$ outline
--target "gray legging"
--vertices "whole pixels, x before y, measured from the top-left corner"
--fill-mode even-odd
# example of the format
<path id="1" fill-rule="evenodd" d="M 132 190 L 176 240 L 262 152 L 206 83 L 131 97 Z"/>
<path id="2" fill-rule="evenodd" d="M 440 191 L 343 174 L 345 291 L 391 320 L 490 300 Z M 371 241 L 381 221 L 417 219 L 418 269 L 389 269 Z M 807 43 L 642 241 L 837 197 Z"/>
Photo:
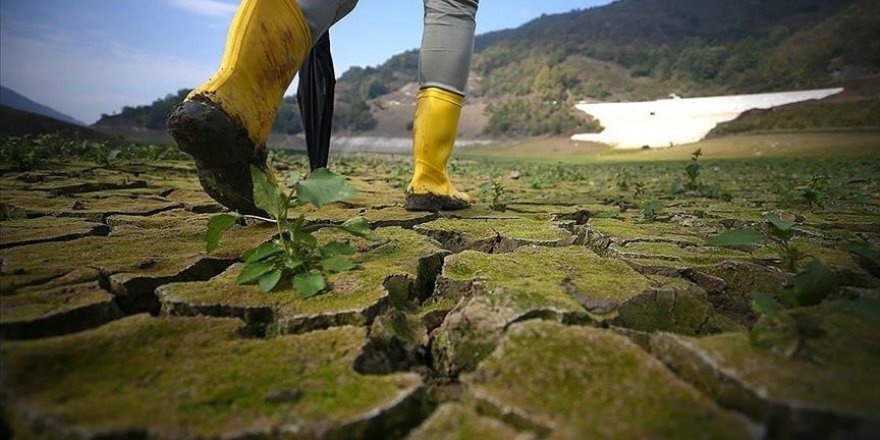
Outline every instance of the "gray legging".
<path id="1" fill-rule="evenodd" d="M 421 87 L 436 87 L 465 96 L 473 49 L 475 26 L 475 19 L 479 0 L 424 0 L 424 31 L 419 62 L 419 82 Z M 316 38 L 324 33 L 335 23 L 352 11 L 358 0 L 295 0 L 302 10 L 309 24 L 312 35 Z"/>

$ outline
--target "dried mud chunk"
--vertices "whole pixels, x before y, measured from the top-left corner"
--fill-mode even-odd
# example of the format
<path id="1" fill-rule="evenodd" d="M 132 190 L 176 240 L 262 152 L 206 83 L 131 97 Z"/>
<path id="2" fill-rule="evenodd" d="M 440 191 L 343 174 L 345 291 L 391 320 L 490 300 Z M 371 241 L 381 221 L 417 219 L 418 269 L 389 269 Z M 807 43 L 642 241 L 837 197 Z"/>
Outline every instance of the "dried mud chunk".
<path id="1" fill-rule="evenodd" d="M 108 215 L 132 215 L 147 216 L 182 207 L 181 204 L 170 202 L 162 197 L 135 195 L 126 196 L 112 193 L 108 194 L 95 193 L 78 195 L 77 197 L 49 197 L 49 193 L 32 191 L 8 190 L 3 190 L 0 197 L 0 201 L 10 209 L 23 212 L 27 217 L 36 217 L 49 215 L 65 217 L 74 217 L 83 218 L 93 221 L 99 221 Z"/>
<path id="2" fill-rule="evenodd" d="M 814 257 L 840 275 L 842 283 L 865 287 L 877 287 L 880 283 L 867 272 L 859 263 L 854 255 L 846 250 L 831 247 L 820 242 L 801 238 L 794 238 L 789 244 L 811 258 L 804 258 L 798 262 L 797 269 L 805 269 Z M 753 252 L 756 258 L 768 260 L 781 261 L 779 248 L 775 246 L 765 246 Z"/>
<path id="3" fill-rule="evenodd" d="M 0 337 L 8 339 L 28 339 L 58 335 L 92 328 L 123 316 L 115 303 L 113 295 L 102 289 L 96 282 L 83 284 L 60 287 L 46 290 L 35 288 L 14 295 L 0 296 Z"/>
<path id="4" fill-rule="evenodd" d="M 525 219 L 467 219 L 441 219 L 417 226 L 415 230 L 437 240 L 447 249 L 453 252 L 460 252 L 466 250 L 474 250 L 490 253 L 510 252 L 523 245 L 535 245 L 553 247 L 565 246 L 571 244 L 575 240 L 569 232 L 550 222 Z"/>
<path id="5" fill-rule="evenodd" d="M 480 415 L 472 409 L 457 403 L 446 403 L 437 408 L 428 420 L 407 436 L 407 440 L 454 440 L 469 439 L 492 440 L 530 440 L 538 438 L 531 433 L 521 432 L 497 420 Z"/>
<path id="6" fill-rule="evenodd" d="M 698 338 L 661 333 L 653 336 L 651 341 L 652 351 L 682 377 L 716 399 L 723 406 L 738 410 L 767 425 L 770 436 L 777 438 L 851 436 L 857 437 L 880 428 L 880 377 L 876 373 L 880 367 L 880 327 L 851 314 L 839 312 L 821 306 L 789 312 L 800 314 L 818 324 L 818 328 L 804 339 L 801 354 L 788 356 L 752 346 L 746 333 L 734 333 Z"/>
<path id="7" fill-rule="evenodd" d="M 260 331 L 271 333 L 300 333 L 316 329 L 342 325 L 366 325 L 397 297 L 405 301 L 425 295 L 419 289 L 427 289 L 437 270 L 435 262 L 443 252 L 435 242 L 414 232 L 399 228 L 383 228 L 372 232 L 370 240 L 355 238 L 337 231 L 323 231 L 318 234 L 319 242 L 348 241 L 359 251 L 352 258 L 358 266 L 354 271 L 330 275 L 328 279 L 329 290 L 325 293 L 309 299 L 302 299 L 290 286 L 289 281 L 269 294 L 262 293 L 256 285 L 237 285 L 236 280 L 242 265 L 235 265 L 220 276 L 206 282 L 180 283 L 163 286 L 157 292 L 165 312 L 174 315 L 199 315 L 240 317 Z"/>
<path id="8" fill-rule="evenodd" d="M 743 261 L 751 258 L 750 254 L 737 250 L 706 246 L 687 246 L 683 247 L 670 243 L 633 242 L 626 245 L 610 245 L 606 252 L 608 256 L 624 259 L 637 267 L 644 268 L 665 268 L 674 270 L 703 267 L 729 261 Z"/>
<path id="9" fill-rule="evenodd" d="M 588 245 L 596 251 L 600 252 L 612 244 L 620 246 L 632 243 L 644 242 L 651 243 L 670 243 L 682 246 L 703 244 L 704 240 L 698 236 L 694 230 L 676 224 L 655 222 L 647 223 L 639 223 L 607 218 L 595 218 L 589 220 L 585 228 Z"/>
<path id="10" fill-rule="evenodd" d="M 512 425 L 546 434 L 546 438 L 557 439 L 584 438 L 723 438 L 740 439 L 756 436 L 752 426 L 742 417 L 722 410 L 713 402 L 671 373 L 665 366 L 627 339 L 610 331 L 586 327 L 572 327 L 544 321 L 532 321 L 512 326 L 497 349 L 475 372 L 464 377 L 466 392 L 486 411 L 494 413 Z"/>
<path id="11" fill-rule="evenodd" d="M 0 222 L 0 248 L 4 248 L 55 241 L 67 241 L 94 235 L 107 235 L 111 229 L 106 225 L 72 218 L 42 217 L 34 219 L 10 220 Z"/>
<path id="12" fill-rule="evenodd" d="M 169 282 L 210 278 L 224 269 L 247 248 L 270 237 L 274 229 L 261 226 L 235 228 L 216 252 L 210 256 L 205 255 L 204 233 L 208 217 L 182 217 L 164 216 L 160 218 L 142 218 L 127 221 L 124 217 L 116 217 L 112 233 L 106 237 L 88 237 L 66 242 L 52 242 L 18 247 L 0 251 L 0 258 L 3 262 L 0 280 L 0 293 L 9 294 L 28 286 L 40 286 L 44 289 L 101 280 L 119 299 L 119 304 L 126 312 L 153 311 L 158 305 L 152 292 L 158 285 Z"/>
<path id="13" fill-rule="evenodd" d="M 2 387 L 15 396 L 7 402 L 16 426 L 30 428 L 35 438 L 58 438 L 74 434 L 79 438 L 139 437 L 164 438 L 240 438 L 246 435 L 262 437 L 290 431 L 307 438 L 374 438 L 385 435 L 403 435 L 423 414 L 421 378 L 410 373 L 371 377 L 356 373 L 351 365 L 365 339 L 363 330 L 349 327 L 265 340 L 243 339 L 238 334 L 240 321 L 231 319 L 187 318 L 164 319 L 138 315 L 83 333 L 38 341 L 3 343 Z"/>
<path id="14" fill-rule="evenodd" d="M 437 297 L 459 302 L 437 330 L 432 349 L 435 366 L 444 374 L 452 376 L 472 369 L 494 349 L 507 327 L 516 322 L 536 318 L 568 323 L 607 323 L 643 331 L 667 330 L 689 334 L 712 333 L 737 326 L 717 314 L 701 289 L 685 280 L 639 274 L 622 261 L 599 257 L 584 247 L 549 248 L 529 246 L 504 254 L 489 254 L 473 251 L 467 251 L 448 257 L 438 282 Z"/>
<path id="15" fill-rule="evenodd" d="M 699 268 L 695 271 L 684 274 L 690 279 L 702 286 L 700 275 L 708 276 L 721 281 L 721 286 L 716 290 L 710 292 L 709 299 L 715 306 L 718 311 L 739 323 L 748 326 L 753 325 L 757 318 L 750 306 L 753 292 L 774 292 L 791 285 L 793 276 L 771 267 L 761 266 L 747 262 L 726 262 L 716 265 Z"/>

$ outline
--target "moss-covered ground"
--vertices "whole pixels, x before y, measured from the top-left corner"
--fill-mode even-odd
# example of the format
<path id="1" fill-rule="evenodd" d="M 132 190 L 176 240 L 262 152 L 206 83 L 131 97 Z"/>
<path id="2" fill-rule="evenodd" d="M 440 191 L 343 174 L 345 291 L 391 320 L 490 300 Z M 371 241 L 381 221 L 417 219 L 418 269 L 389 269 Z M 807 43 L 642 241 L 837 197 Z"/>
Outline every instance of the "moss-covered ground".
<path id="1" fill-rule="evenodd" d="M 203 193 L 190 163 L 128 159 L 101 164 L 80 162 L 30 164 L 30 171 L 0 163 L 0 328 L 3 388 L 0 433 L 22 438 L 464 438 L 840 438 L 874 432 L 880 425 L 877 301 L 880 297 L 880 158 L 873 155 L 731 159 L 702 156 L 694 180 L 686 174 L 687 160 L 631 161 L 623 154 L 594 161 L 507 161 L 497 157 L 454 159 L 449 166 L 458 187 L 476 198 L 473 208 L 458 212 L 412 213 L 403 210 L 403 190 L 410 165 L 407 158 L 375 155 L 337 156 L 330 168 L 348 178 L 360 194 L 347 202 L 291 210 L 319 228 L 319 242 L 348 241 L 356 250 L 353 271 L 328 276 L 326 292 L 305 300 L 286 284 L 271 293 L 237 283 L 244 251 L 272 238 L 274 228 L 252 218 L 226 231 L 218 250 L 206 254 L 204 236 L 209 217 L 223 209 Z M 761 291 L 781 300 L 815 258 L 836 274 L 839 286 L 820 307 L 784 309 L 771 326 L 751 308 L 752 294 Z M 801 252 L 799 261 L 786 261 L 782 246 L 770 242 L 727 248 L 708 245 L 708 238 L 739 228 L 766 229 L 768 211 L 793 224 L 791 245 Z M 352 238 L 325 226 L 363 215 L 373 230 L 368 239 Z M 279 174 L 308 170 L 304 156 L 276 153 L 272 157 Z M 479 192 L 492 178 L 502 185 L 501 203 Z M 758 343 L 759 336 L 776 341 L 770 347 Z"/>

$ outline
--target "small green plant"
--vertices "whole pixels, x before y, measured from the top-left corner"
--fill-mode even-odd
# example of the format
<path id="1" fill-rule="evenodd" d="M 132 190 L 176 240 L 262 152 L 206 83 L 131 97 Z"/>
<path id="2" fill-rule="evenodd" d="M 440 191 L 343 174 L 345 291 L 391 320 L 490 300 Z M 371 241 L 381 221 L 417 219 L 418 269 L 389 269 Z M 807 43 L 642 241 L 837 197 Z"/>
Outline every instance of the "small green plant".
<path id="1" fill-rule="evenodd" d="M 396 165 L 391 167 L 389 172 L 385 179 L 389 186 L 396 189 L 403 189 L 408 185 L 411 172 L 407 167 L 400 165 Z"/>
<path id="2" fill-rule="evenodd" d="M 829 182 L 828 178 L 822 174 L 811 178 L 808 184 L 802 188 L 801 196 L 804 203 L 809 208 L 820 207 L 820 208 L 824 207 L 823 201 L 828 190 Z"/>
<path id="3" fill-rule="evenodd" d="M 635 198 L 640 198 L 645 195 L 646 186 L 643 182 L 639 181 L 636 181 L 634 185 L 634 189 L 633 194 Z"/>
<path id="4" fill-rule="evenodd" d="M 765 223 L 761 225 L 760 230 L 752 228 L 734 230 L 723 233 L 707 240 L 708 245 L 727 247 L 739 247 L 760 244 L 768 241 L 776 247 L 784 263 L 790 271 L 795 272 L 799 262 L 811 256 L 799 249 L 790 242 L 794 235 L 794 223 L 783 221 L 777 212 L 764 213 Z"/>
<path id="5" fill-rule="evenodd" d="M 529 187 L 529 188 L 538 190 L 543 189 L 548 182 L 546 178 L 543 174 L 530 174 L 526 176 L 526 181 Z"/>
<path id="6" fill-rule="evenodd" d="M 651 200 L 642 204 L 641 206 L 643 217 L 643 221 L 648 222 L 652 222 L 657 220 L 659 214 L 662 208 L 661 204 L 656 200 Z"/>
<path id="7" fill-rule="evenodd" d="M 489 203 L 491 211 L 506 212 L 507 206 L 511 199 L 510 195 L 506 191 L 500 178 L 494 175 L 489 182 L 483 184 L 480 189 L 480 200 Z"/>
<path id="8" fill-rule="evenodd" d="M 270 181 L 262 171 L 255 167 L 251 167 L 255 205 L 269 215 L 276 226 L 277 234 L 272 241 L 260 245 L 243 254 L 244 266 L 238 278 L 238 284 L 249 284 L 258 283 L 262 291 L 267 293 L 275 289 L 283 279 L 289 279 L 294 290 L 304 298 L 313 297 L 326 289 L 325 273 L 337 273 L 352 270 L 356 266 L 350 258 L 356 251 L 350 244 L 336 241 L 320 246 L 313 233 L 322 227 L 334 227 L 359 237 L 366 237 L 369 231 L 369 225 L 363 217 L 353 218 L 340 225 L 306 225 L 302 215 L 294 219 L 288 219 L 288 208 L 310 204 L 319 207 L 326 204 L 347 199 L 355 195 L 355 190 L 341 177 L 323 168 L 314 171 L 302 180 L 297 173 L 290 177 L 288 184 L 292 189 L 289 194 L 284 194 L 277 184 Z M 205 238 L 209 254 L 218 247 L 222 234 L 237 222 L 241 216 L 233 214 L 220 214 L 210 219 Z"/>
<path id="9" fill-rule="evenodd" d="M 805 340 L 822 332 L 808 314 L 795 313 L 797 308 L 816 306 L 823 303 L 828 304 L 823 313 L 846 313 L 855 315 L 874 323 L 880 323 L 880 300 L 869 298 L 850 299 L 846 298 L 833 299 L 840 289 L 841 281 L 837 273 L 815 258 L 805 268 L 797 272 L 792 286 L 780 289 L 772 294 L 765 292 L 753 292 L 751 300 L 751 309 L 759 317 L 749 334 L 752 345 L 758 348 L 770 350 L 790 357 L 808 355 L 804 351 L 806 347 Z M 853 253 L 875 260 L 879 254 L 864 242 L 852 246 Z"/>
<path id="10" fill-rule="evenodd" d="M 627 192 L 625 191 L 629 191 L 629 179 L 632 177 L 627 173 L 622 173 L 620 177 L 622 178 L 617 182 L 617 184 L 618 188 L 622 191 Z"/>
<path id="11" fill-rule="evenodd" d="M 617 218 L 621 215 L 621 210 L 618 208 L 614 209 L 608 210 L 598 213 L 594 218 L 612 219 Z"/>
<path id="12" fill-rule="evenodd" d="M 692 155 L 691 159 L 691 163 L 689 163 L 685 169 L 687 178 L 687 180 L 684 185 L 684 188 L 689 191 L 698 191 L 702 188 L 702 184 L 698 181 L 701 169 L 701 164 L 699 163 L 699 159 L 702 155 L 701 149 L 697 149 Z"/>

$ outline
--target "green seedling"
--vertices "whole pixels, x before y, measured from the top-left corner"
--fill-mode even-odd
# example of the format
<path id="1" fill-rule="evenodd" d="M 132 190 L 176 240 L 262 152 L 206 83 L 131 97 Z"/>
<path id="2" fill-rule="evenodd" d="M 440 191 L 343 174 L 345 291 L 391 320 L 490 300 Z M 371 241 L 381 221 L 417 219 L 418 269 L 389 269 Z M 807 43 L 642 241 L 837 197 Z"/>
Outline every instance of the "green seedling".
<path id="1" fill-rule="evenodd" d="M 801 196 L 803 201 L 809 208 L 818 207 L 822 208 L 824 205 L 823 201 L 825 198 L 828 188 L 829 182 L 827 176 L 819 175 L 810 179 L 810 182 L 804 187 L 803 187 Z"/>
<path id="2" fill-rule="evenodd" d="M 385 180 L 392 188 L 399 189 L 403 189 L 408 185 L 410 176 L 410 170 L 402 165 L 392 166 L 389 172 L 385 179 Z"/>
<path id="3" fill-rule="evenodd" d="M 783 221 L 778 213 L 772 212 L 764 215 L 766 222 L 758 229 L 749 228 L 729 231 L 708 239 L 706 243 L 713 246 L 730 247 L 740 247 L 760 244 L 768 242 L 775 246 L 786 266 L 791 272 L 795 271 L 799 263 L 810 256 L 799 249 L 790 242 L 794 235 L 794 223 Z"/>
<path id="4" fill-rule="evenodd" d="M 639 181 L 634 184 L 634 186 L 635 186 L 633 194 L 635 198 L 640 198 L 645 195 L 646 186 L 643 182 Z"/>
<path id="5" fill-rule="evenodd" d="M 490 181 L 481 185 L 480 192 L 480 201 L 488 202 L 491 210 L 501 212 L 506 211 L 507 206 L 511 199 L 511 197 L 506 191 L 500 178 L 498 177 L 492 177 Z"/>
<path id="6" fill-rule="evenodd" d="M 356 267 L 350 257 L 356 250 L 348 243 L 335 241 L 321 246 L 313 233 L 323 227 L 334 227 L 358 237 L 367 237 L 369 230 L 368 222 L 362 217 L 353 218 L 340 225 L 306 225 L 304 215 L 294 219 L 288 219 L 288 208 L 310 204 L 318 207 L 353 197 L 357 193 L 343 178 L 323 168 L 314 171 L 301 181 L 299 174 L 292 175 L 287 183 L 292 189 L 287 195 L 258 168 L 251 166 L 251 174 L 254 190 L 254 200 L 257 207 L 267 212 L 275 226 L 278 232 L 272 241 L 259 245 L 243 254 L 244 266 L 238 278 L 238 284 L 259 284 L 261 290 L 267 293 L 273 290 L 285 279 L 289 279 L 294 290 L 304 298 L 313 297 L 326 289 L 326 274 L 344 272 Z M 237 222 L 241 216 L 233 214 L 221 214 L 211 218 L 205 237 L 208 253 L 218 248 L 222 234 Z"/>
<path id="7" fill-rule="evenodd" d="M 809 265 L 795 275 L 793 286 L 774 296 L 763 292 L 752 293 L 751 308 L 760 318 L 750 332 L 750 341 L 756 347 L 770 350 L 791 357 L 798 355 L 803 350 L 804 340 L 814 332 L 809 322 L 796 319 L 790 314 L 782 312 L 787 308 L 815 306 L 825 301 L 839 290 L 840 282 L 838 275 L 819 260 L 813 259 Z M 838 301 L 836 306 L 846 308 L 853 313 L 861 313 L 864 309 L 861 304 L 848 301 Z M 875 309 L 868 307 L 868 313 Z"/>
<path id="8" fill-rule="evenodd" d="M 656 220 L 660 211 L 661 211 L 662 207 L 659 202 L 655 200 L 644 202 L 641 206 L 643 217 L 643 221 L 647 222 L 651 222 Z"/>
<path id="9" fill-rule="evenodd" d="M 685 169 L 687 177 L 687 182 L 685 182 L 685 189 L 689 191 L 696 191 L 700 190 L 702 186 L 698 179 L 700 175 L 701 165 L 698 160 L 702 155 L 701 149 L 697 149 L 692 155 L 691 162 Z"/>

